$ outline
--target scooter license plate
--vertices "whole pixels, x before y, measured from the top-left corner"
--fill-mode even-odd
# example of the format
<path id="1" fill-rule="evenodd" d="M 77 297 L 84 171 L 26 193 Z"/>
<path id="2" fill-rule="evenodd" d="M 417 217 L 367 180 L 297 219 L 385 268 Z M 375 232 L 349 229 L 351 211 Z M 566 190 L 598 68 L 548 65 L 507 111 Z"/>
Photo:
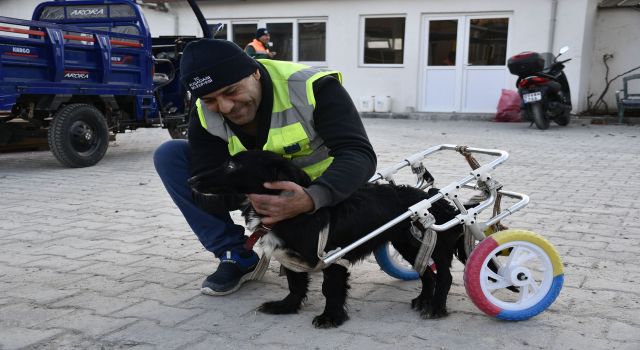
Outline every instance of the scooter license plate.
<path id="1" fill-rule="evenodd" d="M 542 99 L 541 92 L 532 92 L 534 93 L 523 94 L 523 99 L 524 103 L 529 103 L 539 101 Z"/>

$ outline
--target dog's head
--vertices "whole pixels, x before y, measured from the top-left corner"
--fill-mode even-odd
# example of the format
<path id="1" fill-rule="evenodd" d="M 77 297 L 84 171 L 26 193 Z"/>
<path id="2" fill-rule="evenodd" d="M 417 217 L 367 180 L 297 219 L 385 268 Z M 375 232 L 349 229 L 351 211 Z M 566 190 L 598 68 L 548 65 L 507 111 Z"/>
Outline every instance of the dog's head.
<path id="1" fill-rule="evenodd" d="M 277 194 L 281 191 L 267 189 L 262 185 L 266 182 L 283 181 L 292 181 L 306 188 L 311 182 L 309 176 L 290 161 L 275 153 L 269 151 L 249 150 L 237 154 L 233 156 L 219 167 L 193 177 L 189 180 L 189 184 L 198 191 L 202 193 L 223 194 L 237 193 L 246 194 Z"/>

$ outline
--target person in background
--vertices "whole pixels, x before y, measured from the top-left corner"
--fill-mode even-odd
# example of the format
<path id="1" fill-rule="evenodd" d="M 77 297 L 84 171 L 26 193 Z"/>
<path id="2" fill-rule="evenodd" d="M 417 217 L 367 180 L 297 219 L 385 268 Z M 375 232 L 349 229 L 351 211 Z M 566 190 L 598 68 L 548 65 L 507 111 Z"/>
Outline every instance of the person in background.
<path id="1" fill-rule="evenodd" d="M 248 199 L 260 215 L 263 224 L 268 225 L 339 203 L 365 184 L 376 170 L 376 155 L 370 143 L 359 115 L 349 95 L 341 84 L 341 72 L 314 68 L 295 63 L 266 59 L 252 59 L 236 44 L 227 40 L 202 39 L 188 44 L 184 50 L 180 65 L 181 81 L 197 101 L 189 120 L 188 140 L 170 140 L 159 146 L 154 155 L 155 167 L 169 194 L 204 247 L 220 260 L 216 271 L 202 282 L 201 293 L 209 295 L 224 295 L 234 292 L 246 281 L 253 279 L 259 256 L 245 245 L 244 227 L 234 223 L 229 214 L 247 200 L 244 196 L 204 194 L 189 186 L 188 179 L 219 167 L 232 155 L 245 150 L 260 149 L 276 152 L 300 166 L 314 181 L 306 189 L 292 182 L 274 182 L 265 184 L 266 188 L 284 190 L 283 195 L 249 195 Z"/>
<path id="2" fill-rule="evenodd" d="M 245 52 L 251 57 L 255 59 L 273 58 L 276 54 L 276 52 L 270 52 L 269 47 L 270 35 L 266 28 L 259 28 L 256 33 L 256 37 L 253 41 L 246 45 Z"/>

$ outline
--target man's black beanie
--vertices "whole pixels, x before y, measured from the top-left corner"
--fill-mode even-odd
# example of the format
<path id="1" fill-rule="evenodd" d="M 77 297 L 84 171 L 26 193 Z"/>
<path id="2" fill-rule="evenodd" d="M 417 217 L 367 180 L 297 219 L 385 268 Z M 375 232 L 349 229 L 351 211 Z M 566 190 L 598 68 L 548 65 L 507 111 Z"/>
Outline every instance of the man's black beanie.
<path id="1" fill-rule="evenodd" d="M 254 73 L 259 67 L 256 61 L 251 58 L 239 47 L 234 43 L 226 40 L 214 39 L 201 39 L 190 43 L 184 49 L 180 64 L 181 76 L 181 81 L 194 97 L 198 98 L 224 87 L 235 83 Z"/>

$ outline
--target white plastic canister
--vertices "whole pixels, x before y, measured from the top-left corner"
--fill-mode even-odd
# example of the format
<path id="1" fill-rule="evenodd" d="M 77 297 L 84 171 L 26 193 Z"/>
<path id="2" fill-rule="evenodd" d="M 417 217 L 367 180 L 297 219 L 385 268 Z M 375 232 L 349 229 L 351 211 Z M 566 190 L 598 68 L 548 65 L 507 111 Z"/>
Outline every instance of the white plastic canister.
<path id="1" fill-rule="evenodd" d="M 374 111 L 377 112 L 390 112 L 391 108 L 391 98 L 390 96 L 378 95 L 379 96 L 375 96 L 374 107 Z"/>
<path id="2" fill-rule="evenodd" d="M 359 111 L 362 112 L 373 112 L 374 110 L 374 96 L 362 96 L 359 100 Z"/>

